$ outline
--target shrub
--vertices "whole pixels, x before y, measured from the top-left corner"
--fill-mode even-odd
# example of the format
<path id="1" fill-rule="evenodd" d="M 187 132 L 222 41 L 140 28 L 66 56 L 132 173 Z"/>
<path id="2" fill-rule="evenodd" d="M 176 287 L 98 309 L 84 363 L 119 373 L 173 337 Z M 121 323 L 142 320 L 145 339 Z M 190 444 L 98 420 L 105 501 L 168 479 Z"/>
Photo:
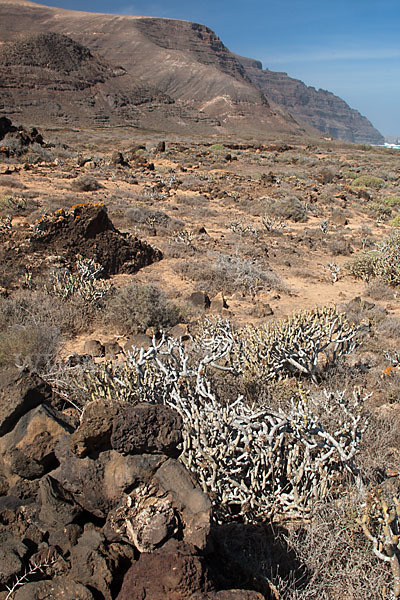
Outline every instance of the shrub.
<path id="1" fill-rule="evenodd" d="M 390 225 L 394 227 L 400 227 L 400 215 L 395 216 L 390 222 Z"/>
<path id="2" fill-rule="evenodd" d="M 225 148 L 223 144 L 218 143 L 211 145 L 209 148 L 210 151 L 215 152 L 221 152 L 225 150 Z"/>
<path id="3" fill-rule="evenodd" d="M 109 299 L 106 304 L 105 313 L 104 317 L 106 322 L 116 327 L 121 334 L 141 333 L 151 326 L 159 329 L 168 328 L 178 323 L 181 319 L 181 314 L 179 308 L 175 305 L 167 301 L 163 292 L 156 287 L 151 285 L 140 285 L 136 283 L 131 283 L 115 292 Z"/>
<path id="4" fill-rule="evenodd" d="M 352 275 L 368 282 L 371 278 L 375 277 L 379 278 L 387 284 L 395 286 L 400 285 L 400 232 L 393 233 L 393 235 L 379 243 L 376 243 L 374 249 L 369 251 L 365 251 L 358 255 L 351 261 L 347 263 L 346 267 Z"/>
<path id="5" fill-rule="evenodd" d="M 55 357 L 61 333 L 59 308 L 42 293 L 32 293 L 24 291 L 13 297 L 0 299 L 0 367 L 16 364 L 41 372 Z"/>
<path id="6" fill-rule="evenodd" d="M 350 185 L 354 188 L 359 188 L 366 187 L 376 189 L 380 189 L 386 185 L 385 181 L 381 178 L 375 176 L 369 175 L 363 175 L 354 179 Z"/>
<path id="7" fill-rule="evenodd" d="M 247 405 L 240 395 L 223 405 L 216 395 L 208 375 L 211 369 L 220 369 L 225 373 L 234 371 L 228 364 L 233 341 L 230 327 L 220 320 L 190 348 L 173 339 L 162 339 L 147 350 L 139 349 L 128 357 L 124 366 L 110 363 L 97 366 L 97 371 L 82 371 L 83 382 L 80 387 L 88 390 L 88 396 L 107 398 L 111 401 L 136 403 L 141 402 L 161 403 L 176 409 L 183 418 L 184 442 L 180 458 L 212 500 L 216 521 L 221 522 L 237 517 L 247 522 L 270 519 L 275 514 L 297 516 L 308 512 L 317 500 L 340 493 L 340 482 L 346 477 L 353 477 L 357 472 L 354 461 L 364 428 L 360 412 L 364 399 L 358 391 L 348 397 L 345 392 L 326 392 L 312 397 L 301 391 L 289 404 L 287 412 L 278 411 L 265 404 L 255 407 Z"/>
<path id="8" fill-rule="evenodd" d="M 96 191 L 104 187 L 95 179 L 95 178 L 89 175 L 82 175 L 72 182 L 71 187 L 74 191 L 85 192 Z"/>
<path id="9" fill-rule="evenodd" d="M 372 215 L 376 216 L 378 220 L 383 221 L 383 220 L 387 220 L 392 214 L 392 210 L 390 207 L 379 202 L 369 202 L 367 206 L 368 211 L 372 213 Z"/>
<path id="10" fill-rule="evenodd" d="M 94 305 L 98 305 L 105 296 L 110 293 L 112 286 L 111 282 L 100 279 L 103 271 L 103 267 L 92 259 L 82 259 L 76 263 L 76 269 L 73 273 L 67 268 L 58 268 L 51 271 L 48 284 L 45 287 L 47 293 L 54 295 L 66 300 L 76 295 L 81 297 L 87 304 Z"/>
<path id="11" fill-rule="evenodd" d="M 278 217 L 282 219 L 290 219 L 295 222 L 303 222 L 307 221 L 307 208 L 297 197 L 293 196 L 282 199 L 276 200 L 269 199 L 268 203 L 266 203 L 265 210 L 266 214 L 271 217 Z"/>
<path id="12" fill-rule="evenodd" d="M 394 195 L 390 195 L 383 198 L 383 201 L 387 206 L 392 207 L 398 207 L 400 204 L 400 196 Z"/>
<path id="13" fill-rule="evenodd" d="M 343 313 L 338 313 L 335 308 L 323 308 L 296 314 L 286 320 L 268 323 L 261 328 L 247 327 L 236 337 L 233 352 L 236 368 L 240 368 L 246 378 L 268 380 L 279 379 L 286 376 L 297 375 L 309 377 L 316 383 L 318 370 L 321 366 L 322 352 L 324 357 L 323 364 L 324 371 L 329 366 L 335 365 L 340 357 L 353 351 L 358 345 L 358 328 L 350 325 L 347 321 Z"/>
<path id="14" fill-rule="evenodd" d="M 210 293 L 215 293 L 221 291 L 231 294 L 239 290 L 250 295 L 254 295 L 262 289 L 269 289 L 273 288 L 287 291 L 287 287 L 278 275 L 271 270 L 263 267 L 254 259 L 242 258 L 236 255 L 232 256 L 216 252 L 209 252 L 210 261 L 202 263 L 198 261 L 187 261 L 177 264 L 177 270 L 184 276 L 201 283 L 201 287 L 206 287 Z"/>

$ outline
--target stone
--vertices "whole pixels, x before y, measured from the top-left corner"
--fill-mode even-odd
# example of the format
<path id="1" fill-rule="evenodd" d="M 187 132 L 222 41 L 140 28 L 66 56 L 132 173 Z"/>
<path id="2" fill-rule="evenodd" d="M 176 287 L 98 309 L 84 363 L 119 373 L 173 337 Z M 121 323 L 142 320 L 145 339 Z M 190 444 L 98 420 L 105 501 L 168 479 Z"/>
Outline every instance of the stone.
<path id="1" fill-rule="evenodd" d="M 72 523 L 61 527 L 49 530 L 48 540 L 49 544 L 60 548 L 63 555 L 70 553 L 72 547 L 75 546 L 83 532 L 83 528 L 77 524 Z"/>
<path id="2" fill-rule="evenodd" d="M 93 357 L 104 357 L 105 353 L 105 349 L 103 345 L 97 340 L 87 340 L 84 344 L 83 351 L 84 353 L 89 355 Z"/>
<path id="3" fill-rule="evenodd" d="M 58 599 L 67 600 L 94 600 L 95 597 L 89 589 L 80 583 L 78 583 L 67 576 L 63 577 L 56 577 L 51 580 L 44 580 L 33 582 L 29 582 L 25 584 L 17 590 L 14 596 L 14 600 L 54 600 Z"/>
<path id="4" fill-rule="evenodd" d="M 162 455 L 152 455 L 124 456 L 114 450 L 102 452 L 94 459 L 88 457 L 78 458 L 65 447 L 60 455 L 60 466 L 51 475 L 60 482 L 63 489 L 71 493 L 76 503 L 94 516 L 101 518 L 106 518 L 108 512 L 118 505 L 124 493 L 128 493 L 142 482 L 150 479 L 160 465 L 165 461 L 166 457 Z"/>
<path id="5" fill-rule="evenodd" d="M 274 313 L 269 303 L 267 303 L 257 302 L 252 312 L 253 315 L 260 318 L 270 316 L 272 316 Z"/>
<path id="6" fill-rule="evenodd" d="M 50 406 L 42 404 L 24 415 L 12 431 L 0 438 L 0 455 L 3 459 L 5 467 L 9 474 L 13 474 L 26 479 L 37 479 L 58 466 L 54 450 L 60 438 L 73 430 L 62 414 Z"/>
<path id="7" fill-rule="evenodd" d="M 188 600 L 196 593 L 205 593 L 213 589 L 202 557 L 198 555 L 194 547 L 171 538 L 162 548 L 151 553 L 142 554 L 137 562 L 133 563 L 124 578 L 120 592 L 116 600 L 160 600 L 164 598 L 170 600 Z"/>
<path id="8" fill-rule="evenodd" d="M 230 308 L 229 307 L 224 297 L 222 292 L 220 292 L 212 299 L 211 300 L 210 305 L 210 309 L 212 310 L 221 312 L 224 309 Z"/>
<path id="9" fill-rule="evenodd" d="M 198 291 L 191 294 L 189 298 L 189 301 L 196 306 L 206 309 L 210 307 L 211 302 L 209 297 L 206 292 L 202 291 Z"/>
<path id="10" fill-rule="evenodd" d="M 142 403 L 124 410 L 115 418 L 111 440 L 112 448 L 122 454 L 164 454 L 168 456 L 177 457 L 180 453 L 178 446 L 182 441 L 182 430 L 183 424 L 182 419 L 177 412 L 165 406 Z"/>
<path id="11" fill-rule="evenodd" d="M 128 166 L 128 162 L 125 159 L 122 153 L 118 151 L 114 151 L 112 155 L 110 161 L 112 165 L 117 166 Z"/>
<path id="12" fill-rule="evenodd" d="M 4 586 L 10 583 L 14 578 L 22 573 L 24 569 L 24 559 L 28 552 L 28 547 L 21 541 L 15 538 L 11 532 L 0 531 L 0 585 Z"/>
<path id="13" fill-rule="evenodd" d="M 122 350 L 120 346 L 117 342 L 106 342 L 104 345 L 104 350 L 105 356 L 107 359 L 111 359 L 115 358 L 118 354 L 122 352 Z"/>
<path id="14" fill-rule="evenodd" d="M 52 392 L 50 386 L 46 383 L 36 374 L 20 373 L 14 369 L 2 371 L 0 378 L 0 436 L 4 435 L 12 430 L 22 416 L 40 404 L 51 401 Z"/>
<path id="15" fill-rule="evenodd" d="M 104 531 L 108 539 L 128 540 L 141 552 L 151 552 L 162 545 L 170 538 L 176 536 L 182 527 L 178 512 L 175 508 L 172 499 L 164 491 L 160 491 L 159 487 L 152 484 L 142 484 L 129 495 L 124 497 L 116 508 L 108 513 L 106 526 Z"/>
<path id="16" fill-rule="evenodd" d="M 71 550 L 71 563 L 70 576 L 76 581 L 86 586 L 90 586 L 95 592 L 100 593 L 105 600 L 112 600 L 111 586 L 113 581 L 113 561 L 108 557 L 107 552 L 104 535 L 98 530 L 94 528 L 88 528 L 82 535 L 77 543 Z"/>
<path id="17" fill-rule="evenodd" d="M 79 426 L 72 434 L 69 439 L 70 440 L 69 447 L 78 457 L 83 457 L 94 452 L 109 450 L 111 449 L 111 436 L 114 417 L 120 412 L 121 408 L 118 403 L 99 399 L 88 404 L 83 412 Z"/>
<path id="18" fill-rule="evenodd" d="M 63 489 L 60 483 L 49 475 L 41 479 L 39 497 L 40 508 L 39 517 L 41 521 L 50 527 L 63 527 L 71 523 L 77 517 L 83 514 L 82 508 L 77 505 L 71 493 Z"/>
<path id="19" fill-rule="evenodd" d="M 179 513 L 183 523 L 184 529 L 183 533 L 185 541 L 200 549 L 204 549 L 207 543 L 207 539 L 210 531 L 211 517 L 211 502 L 207 495 L 199 488 L 195 486 L 188 472 L 183 464 L 173 459 L 169 459 L 155 472 L 154 481 L 158 482 L 162 489 L 171 494 L 174 501 L 174 505 Z"/>
<path id="20" fill-rule="evenodd" d="M 143 347 L 146 350 L 151 346 L 152 340 L 150 336 L 143 334 L 137 334 L 131 336 L 125 344 L 124 347 L 124 352 L 126 353 L 133 350 L 132 349 L 133 346 L 137 348 Z"/>
<path id="21" fill-rule="evenodd" d="M 189 335 L 188 325 L 183 323 L 180 323 L 171 328 L 167 332 L 169 336 L 182 341 L 186 341 L 190 339 L 190 333 Z"/>
<path id="22" fill-rule="evenodd" d="M 231 590 L 223 590 L 216 592 L 212 592 L 204 594 L 196 594 L 191 597 L 190 600 L 265 600 L 265 596 L 259 592 L 248 590 L 235 589 Z"/>
<path id="23" fill-rule="evenodd" d="M 161 153 L 165 152 L 166 148 L 166 142 L 164 141 L 159 141 L 156 146 L 155 151 L 157 153 Z"/>

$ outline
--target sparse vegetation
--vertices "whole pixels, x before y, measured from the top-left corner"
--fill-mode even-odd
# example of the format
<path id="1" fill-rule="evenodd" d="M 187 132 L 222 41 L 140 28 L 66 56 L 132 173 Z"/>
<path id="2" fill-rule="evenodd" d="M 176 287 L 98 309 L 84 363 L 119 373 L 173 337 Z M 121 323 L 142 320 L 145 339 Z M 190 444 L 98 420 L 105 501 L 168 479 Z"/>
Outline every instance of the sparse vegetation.
<path id="1" fill-rule="evenodd" d="M 179 322 L 181 318 L 181 314 L 179 308 L 172 303 L 167 301 L 163 292 L 156 287 L 151 285 L 140 285 L 135 283 L 131 283 L 117 291 L 110 297 L 106 304 L 104 316 L 105 322 L 111 327 L 118 332 L 128 334 L 145 332 L 147 328 L 152 327 L 159 329 L 169 328 Z"/>
<path id="2" fill-rule="evenodd" d="M 253 549 L 246 562 L 246 584 L 282 600 L 391 599 L 399 595 L 389 557 L 399 553 L 386 534 L 398 535 L 398 510 L 393 498 L 399 498 L 399 322 L 400 242 L 397 232 L 400 202 L 398 183 L 399 154 L 337 142 L 317 142 L 305 147 L 289 140 L 261 147 L 249 143 L 233 150 L 228 145 L 168 141 L 166 153 L 153 153 L 154 140 L 143 140 L 138 132 L 102 132 L 108 152 L 100 152 L 97 137 L 81 139 L 75 131 L 68 134 L 75 152 L 55 147 L 48 153 L 59 162 L 24 169 L 18 156 L 6 159 L 12 174 L 6 175 L 0 198 L 0 227 L 2 266 L 0 274 L 0 368 L 32 369 L 46 378 L 56 392 L 57 407 L 78 423 L 95 398 L 126 406 L 145 402 L 166 404 L 181 413 L 185 431 L 181 460 L 214 503 L 214 530 L 240 527 L 245 539 L 235 554 L 246 553 L 259 534 L 271 554 L 267 532 L 280 548 L 279 565 Z M 137 272 L 127 260 L 128 269 L 103 280 L 100 266 L 81 257 L 66 257 L 69 241 L 62 240 L 47 254 L 39 254 L 36 217 L 63 228 L 62 214 L 78 202 L 74 191 L 99 192 L 125 242 L 132 235 L 163 251 L 164 259 Z M 151 335 L 181 322 L 189 323 L 183 341 L 156 337 L 149 348 L 124 355 L 125 340 L 133 334 L 147 346 Z M 111 338 L 119 343 L 118 360 L 109 352 L 106 358 L 81 355 L 83 344 L 95 336 L 105 348 Z M 127 169 L 111 164 L 112 135 L 131 164 Z M 132 154 L 122 149 L 133 146 L 132 134 L 147 145 Z M 35 164 L 44 153 L 36 148 L 22 160 Z M 202 289 L 187 318 L 184 302 Z M 95 231 L 87 231 L 88 246 L 94 251 L 97 243 Z M 221 313 L 231 322 L 203 317 Z M 23 254 L 29 243 L 37 244 L 32 254 Z M 221 302 L 208 302 L 221 291 Z M 154 160 L 154 170 L 147 169 L 147 160 Z M 228 151 L 236 160 L 223 160 Z M 49 216 L 57 207 L 60 218 Z"/>

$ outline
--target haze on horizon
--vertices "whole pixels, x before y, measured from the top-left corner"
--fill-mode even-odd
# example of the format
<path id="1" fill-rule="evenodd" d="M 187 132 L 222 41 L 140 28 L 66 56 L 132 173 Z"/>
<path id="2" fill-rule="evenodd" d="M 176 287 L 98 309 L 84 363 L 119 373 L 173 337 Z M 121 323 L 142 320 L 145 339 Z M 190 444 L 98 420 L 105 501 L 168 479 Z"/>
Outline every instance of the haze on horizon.
<path id="1" fill-rule="evenodd" d="M 311 86 L 328 90 L 341 97 L 352 107 L 365 115 L 384 136 L 400 136 L 400 46 L 399 42 L 400 18 L 400 0 L 338 0 L 334 3 L 323 0 L 249 0 L 245 3 L 238 0 L 204 0 L 200 3 L 181 0 L 118 0 L 113 3 L 108 0 L 83 0 L 45 0 L 38 3 L 60 8 L 117 14 L 164 17 L 194 21 L 204 24 L 214 30 L 228 48 L 235 53 L 260 60 L 265 68 L 275 71 L 283 71 Z"/>

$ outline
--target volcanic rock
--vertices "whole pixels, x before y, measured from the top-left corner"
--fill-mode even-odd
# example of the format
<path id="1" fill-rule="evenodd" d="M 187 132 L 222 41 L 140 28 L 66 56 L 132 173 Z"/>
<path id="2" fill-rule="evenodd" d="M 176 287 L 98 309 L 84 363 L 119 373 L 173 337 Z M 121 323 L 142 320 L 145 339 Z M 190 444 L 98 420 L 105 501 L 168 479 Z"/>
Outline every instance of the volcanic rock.
<path id="1" fill-rule="evenodd" d="M 155 453 L 175 457 L 179 456 L 180 452 L 177 447 L 182 441 L 182 418 L 174 411 L 165 406 L 142 403 L 122 411 L 115 419 L 111 439 L 112 448 L 123 454 L 148 454 Z"/>
<path id="2" fill-rule="evenodd" d="M 50 401 L 52 394 L 50 386 L 46 383 L 36 374 L 21 373 L 14 369 L 2 371 L 0 377 L 0 437 L 12 430 L 22 416 L 40 404 Z"/>

